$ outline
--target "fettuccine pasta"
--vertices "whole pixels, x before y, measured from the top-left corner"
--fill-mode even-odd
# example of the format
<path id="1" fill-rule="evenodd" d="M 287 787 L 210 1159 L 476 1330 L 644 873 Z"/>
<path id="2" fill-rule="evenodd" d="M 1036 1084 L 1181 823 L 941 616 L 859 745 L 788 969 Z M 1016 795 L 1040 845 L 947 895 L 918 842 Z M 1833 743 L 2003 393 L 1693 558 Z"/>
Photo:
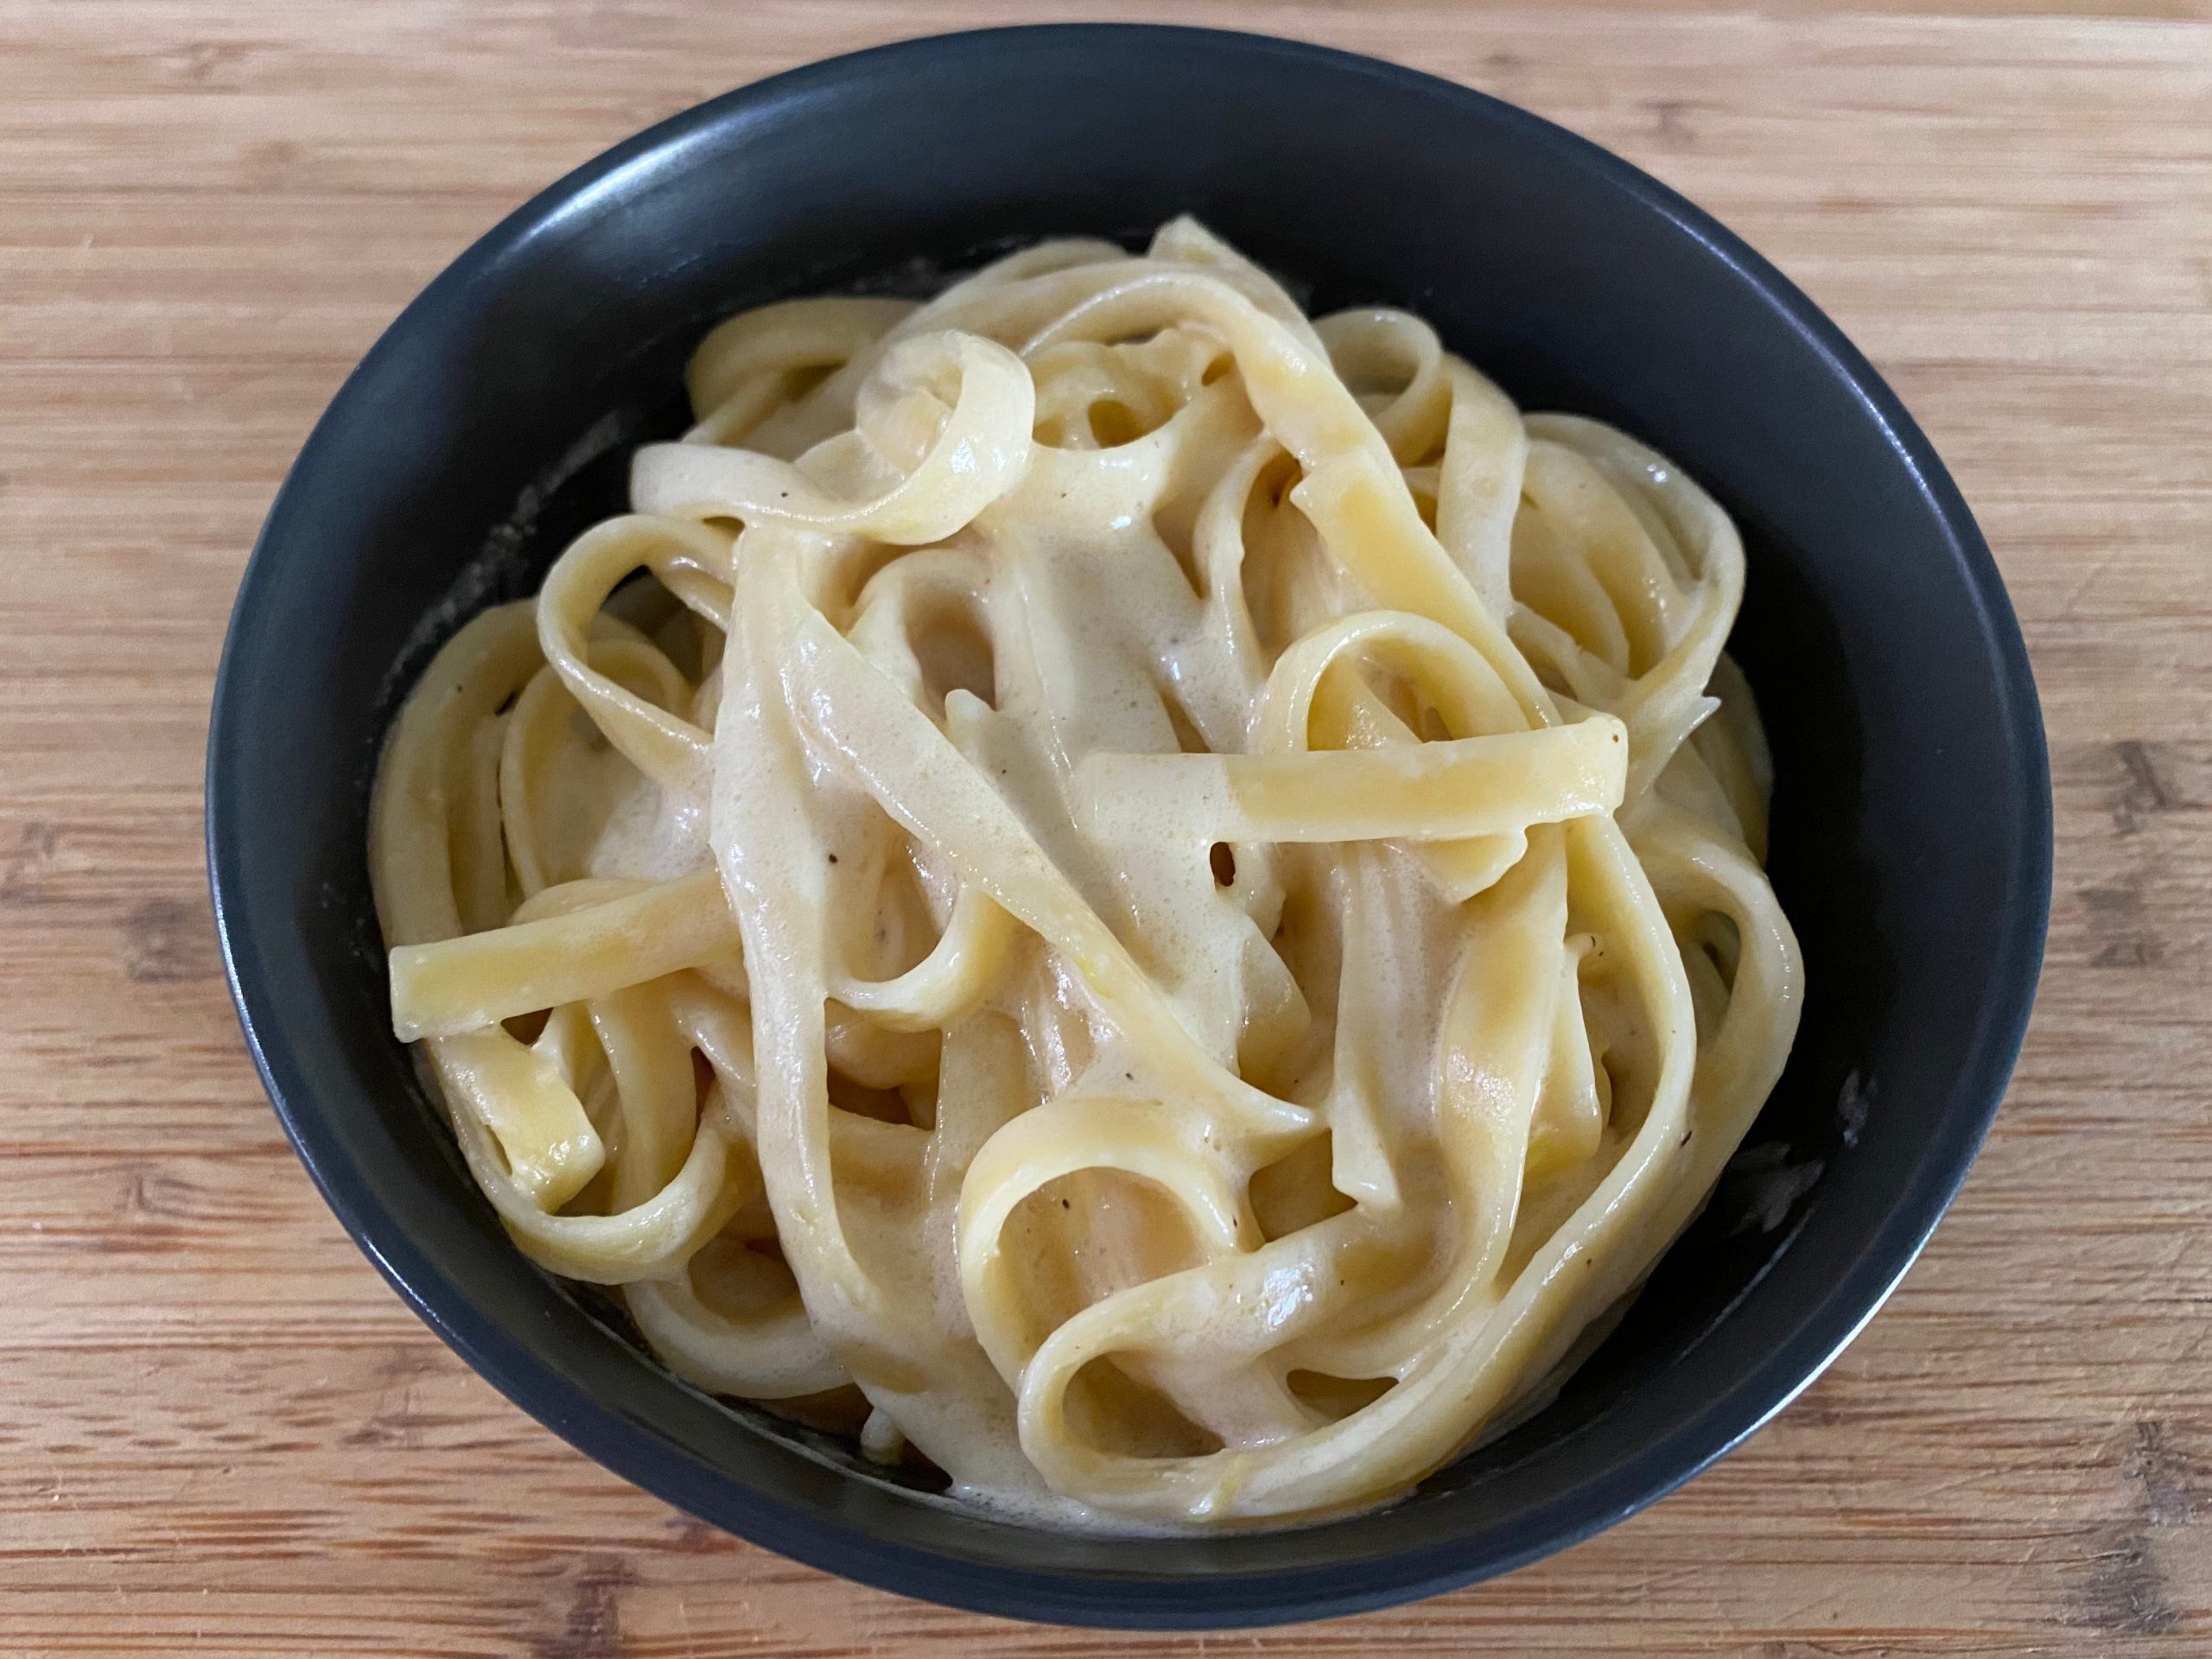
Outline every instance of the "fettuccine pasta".
<path id="1" fill-rule="evenodd" d="M 1696 1212 L 1782 1071 L 1802 997 L 1798 950 L 1763 871 L 1770 765 L 1748 687 L 1723 652 L 1745 573 L 1730 520 L 1662 456 L 1590 420 L 1522 414 L 1412 315 L 1370 308 L 1309 321 L 1271 278 L 1188 219 L 1135 255 L 1092 240 L 1050 241 L 988 266 L 925 304 L 845 296 L 768 304 L 715 327 L 690 364 L 693 430 L 635 455 L 630 512 L 582 535 L 530 601 L 477 615 L 439 653 L 398 715 L 376 783 L 370 853 L 399 1037 L 420 1043 L 467 1163 L 518 1248 L 554 1273 L 614 1288 L 652 1351 L 691 1384 L 851 1430 L 875 1459 L 927 1459 L 962 1497 L 1050 1523 L 1218 1529 L 1319 1517 L 1402 1495 L 1554 1376 Z"/>

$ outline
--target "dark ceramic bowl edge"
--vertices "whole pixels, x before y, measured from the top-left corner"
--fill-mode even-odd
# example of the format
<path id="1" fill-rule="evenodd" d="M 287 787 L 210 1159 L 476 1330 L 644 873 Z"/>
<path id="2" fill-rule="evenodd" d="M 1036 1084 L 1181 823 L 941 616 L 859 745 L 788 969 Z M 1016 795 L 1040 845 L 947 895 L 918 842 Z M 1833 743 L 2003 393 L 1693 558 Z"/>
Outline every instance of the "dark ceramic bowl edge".
<path id="1" fill-rule="evenodd" d="M 224 905 L 224 887 L 243 879 L 226 867 L 223 757 L 233 740 L 225 719 L 227 683 L 265 548 L 280 540 L 294 480 L 312 469 L 331 411 L 320 417 L 277 492 L 242 578 L 216 678 L 207 753 L 206 829 L 212 893 L 225 972 L 248 1049 L 288 1135 L 322 1195 L 366 1256 L 442 1340 L 515 1403 L 588 1455 L 677 1506 L 719 1524 L 742 1508 L 745 1536 L 812 1566 L 960 1607 L 1062 1623 L 1133 1628 L 1215 1628 L 1319 1618 L 1362 1611 L 1500 1574 L 1581 1541 L 1665 1496 L 1746 1439 L 1810 1384 L 1869 1321 L 1911 1265 L 1961 1184 L 1998 1109 L 2029 1017 L 2047 926 L 2052 841 L 2048 754 L 2026 650 L 1992 555 L 1955 484 L 1901 402 L 1840 330 L 1778 270 L 1684 197 L 1593 143 L 1488 95 L 1395 65 L 1245 32 L 1133 24 L 1062 24 L 976 30 L 890 43 L 772 76 L 668 118 L 582 165 L 525 201 L 474 242 L 401 312 L 333 397 L 331 410 L 378 364 L 405 317 L 480 276 L 626 169 L 675 149 L 734 109 L 796 99 L 877 55 L 964 50 L 987 36 L 1016 43 L 1077 33 L 1209 38 L 1264 54 L 1323 60 L 1430 97 L 1474 103 L 1533 141 L 1561 151 L 1669 221 L 1736 271 L 1852 387 L 1926 491 L 1972 583 L 1988 647 L 2001 665 L 2008 741 L 2030 770 L 2026 817 L 2017 833 L 2001 971 L 1970 1046 L 1965 1086 L 1977 1109 L 1954 1112 L 1868 1246 L 1769 1361 L 1648 1451 L 1637 1465 L 1561 1496 L 1573 1521 L 1529 1528 L 1536 1543 L 1480 1552 L 1469 1542 L 1359 1561 L 1359 1588 L 1335 1592 L 1303 1571 L 1177 1580 L 1152 1574 L 1046 1574 L 946 1556 L 918 1559 L 916 1547 L 830 1524 L 753 1488 L 730 1505 L 731 1488 L 696 1465 L 686 1447 L 606 1414 L 588 1395 L 550 1374 L 505 1332 L 486 1325 L 464 1330 L 440 1311 L 455 1288 L 365 1192 L 328 1167 L 315 1128 L 289 1103 L 304 1091 L 278 1037 L 271 1046 L 254 1027 L 240 963 L 253 948 Z"/>

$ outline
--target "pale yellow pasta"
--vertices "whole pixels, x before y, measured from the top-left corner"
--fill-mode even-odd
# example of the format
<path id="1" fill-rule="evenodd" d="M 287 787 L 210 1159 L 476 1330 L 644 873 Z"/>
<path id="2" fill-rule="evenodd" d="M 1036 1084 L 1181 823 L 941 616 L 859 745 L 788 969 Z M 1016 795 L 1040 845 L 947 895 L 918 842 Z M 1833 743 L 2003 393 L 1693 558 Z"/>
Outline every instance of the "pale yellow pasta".
<path id="1" fill-rule="evenodd" d="M 930 302 L 785 301 L 716 327 L 692 362 L 693 430 L 636 455 L 630 512 L 579 537 L 531 601 L 478 616 L 437 655 L 398 717 L 377 780 L 370 852 L 400 1037 L 422 1042 L 467 1163 L 520 1249 L 556 1273 L 618 1287 L 645 1340 L 679 1377 L 852 1428 L 870 1457 L 928 1459 L 969 1499 L 1049 1524 L 1217 1529 L 1319 1517 L 1402 1495 L 1552 1376 L 1694 1214 L 1781 1072 L 1802 999 L 1798 950 L 1763 872 L 1770 767 L 1747 685 L 1721 652 L 1742 594 L 1744 554 L 1726 516 L 1666 461 L 1605 426 L 1517 410 L 1411 315 L 1364 308 L 1309 322 L 1271 278 L 1187 219 L 1135 255 L 1087 240 L 1043 244 L 976 273 Z"/>

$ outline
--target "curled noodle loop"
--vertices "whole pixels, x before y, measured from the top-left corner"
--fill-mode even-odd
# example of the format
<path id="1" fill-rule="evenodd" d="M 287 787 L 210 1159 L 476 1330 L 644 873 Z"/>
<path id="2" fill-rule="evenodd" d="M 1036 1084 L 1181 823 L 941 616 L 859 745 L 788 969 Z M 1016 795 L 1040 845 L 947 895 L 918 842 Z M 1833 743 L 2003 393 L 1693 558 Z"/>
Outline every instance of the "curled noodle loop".
<path id="1" fill-rule="evenodd" d="M 634 458 L 631 511 L 580 536 L 531 601 L 485 612 L 446 645 L 395 722 L 372 804 L 371 861 L 399 1035 L 420 1043 L 468 1167 L 518 1248 L 553 1272 L 614 1287 L 653 1351 L 687 1381 L 856 1433 L 872 1456 L 927 1458 L 972 1497 L 1060 1523 L 1235 1528 L 1332 1514 L 1404 1493 L 1569 1362 L 1695 1212 L 1781 1072 L 1803 993 L 1796 944 L 1763 872 L 1772 769 L 1748 687 L 1722 649 L 1743 595 L 1744 550 L 1725 513 L 1661 455 L 1592 421 L 1521 411 L 1415 316 L 1370 308 L 1309 321 L 1273 279 L 1191 220 L 1174 222 L 1141 255 L 1082 239 L 1026 249 L 921 303 L 849 298 L 779 302 L 715 327 L 690 365 L 691 430 Z"/>

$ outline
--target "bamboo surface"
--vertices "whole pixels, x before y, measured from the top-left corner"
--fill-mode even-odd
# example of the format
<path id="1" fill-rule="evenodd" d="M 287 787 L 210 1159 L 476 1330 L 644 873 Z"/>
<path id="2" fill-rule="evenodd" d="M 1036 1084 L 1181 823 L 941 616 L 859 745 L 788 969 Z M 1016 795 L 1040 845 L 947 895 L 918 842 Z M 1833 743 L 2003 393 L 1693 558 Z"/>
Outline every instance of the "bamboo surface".
<path id="1" fill-rule="evenodd" d="M 1369 1618 L 1255 1634 L 1141 1637 L 1041 1629 L 954 1613 L 841 1583 L 719 1535 L 604 1472 L 504 1402 L 403 1308 L 322 1206 L 262 1097 L 226 1000 L 203 880 L 200 783 L 207 699 L 233 585 L 283 470 L 344 372 L 411 295 L 511 205 L 634 129 L 733 84 L 855 46 L 939 29 L 1082 12 L 1008 0 L 849 3 L 0 0 L 0 1652 L 804 1659 L 1167 1654 L 1743 1656 L 2212 1654 L 2212 13 L 2201 4 L 1885 0 L 1850 15 L 1629 0 L 1520 5 L 1187 0 L 1114 12 L 1229 24 L 1364 49 L 1499 92 L 1618 150 L 1718 213 L 1811 292 L 1888 374 L 1947 457 L 1993 542 L 2030 640 L 2052 743 L 2060 850 L 2050 950 L 2034 1026 L 1999 1124 L 1955 1211 L 1889 1307 L 1826 1377 L 1740 1451 L 1671 1499 L 1567 1554 L 1487 1586 Z"/>

